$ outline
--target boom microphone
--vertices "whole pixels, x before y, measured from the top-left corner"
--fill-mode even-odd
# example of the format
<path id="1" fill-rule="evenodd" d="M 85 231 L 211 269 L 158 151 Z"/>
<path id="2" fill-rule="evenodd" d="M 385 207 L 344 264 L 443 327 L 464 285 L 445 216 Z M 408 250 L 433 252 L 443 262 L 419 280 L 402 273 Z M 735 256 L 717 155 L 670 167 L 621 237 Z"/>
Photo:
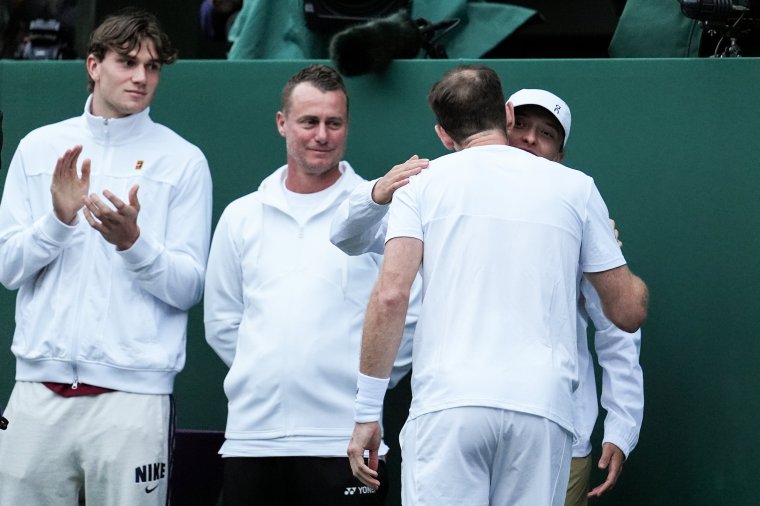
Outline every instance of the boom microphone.
<path id="1" fill-rule="evenodd" d="M 350 27 L 336 34 L 331 40 L 329 50 L 331 58 L 340 73 L 346 76 L 355 76 L 363 74 L 382 71 L 395 59 L 404 59 L 415 58 L 421 49 L 423 42 L 423 36 L 416 23 L 412 21 L 405 10 L 401 10 L 393 15 Z"/>

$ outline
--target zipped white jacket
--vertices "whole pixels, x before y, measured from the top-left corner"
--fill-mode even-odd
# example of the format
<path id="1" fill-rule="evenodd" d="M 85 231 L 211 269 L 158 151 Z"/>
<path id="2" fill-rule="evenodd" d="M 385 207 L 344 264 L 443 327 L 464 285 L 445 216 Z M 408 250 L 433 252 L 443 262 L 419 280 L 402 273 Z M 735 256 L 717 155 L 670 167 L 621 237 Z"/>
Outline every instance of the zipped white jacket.
<path id="1" fill-rule="evenodd" d="M 215 230 L 209 260 L 204 301 L 204 316 L 207 342 L 230 368 L 224 383 L 228 404 L 226 440 L 220 452 L 226 456 L 344 456 L 354 426 L 353 415 L 362 328 L 366 307 L 379 270 L 382 257 L 376 253 L 349 257 L 329 242 L 329 229 L 337 207 L 363 179 L 356 174 L 347 162 L 340 162 L 342 175 L 308 217 L 301 223 L 290 211 L 283 184 L 288 166 L 283 166 L 263 181 L 258 190 L 231 203 L 224 211 Z M 411 303 L 404 338 L 394 371 L 394 381 L 409 369 L 411 362 L 411 341 L 419 300 L 419 293 Z"/>
<path id="2" fill-rule="evenodd" d="M 83 115 L 34 130 L 21 140 L 10 165 L 0 206 L 0 281 L 7 289 L 18 290 L 12 351 L 16 357 L 16 380 L 85 383 L 121 391 L 151 394 L 171 394 L 174 379 L 185 363 L 187 311 L 201 299 L 209 239 L 211 216 L 211 180 L 207 162 L 201 151 L 169 129 L 152 121 L 147 110 L 123 118 L 107 119 L 90 115 L 90 96 Z M 87 223 L 81 212 L 72 226 L 60 222 L 53 213 L 50 187 L 56 159 L 78 143 L 84 147 L 78 163 L 91 158 L 90 193 L 101 195 L 107 189 L 126 202 L 130 187 L 138 183 L 140 237 L 129 250 L 119 251 Z"/>

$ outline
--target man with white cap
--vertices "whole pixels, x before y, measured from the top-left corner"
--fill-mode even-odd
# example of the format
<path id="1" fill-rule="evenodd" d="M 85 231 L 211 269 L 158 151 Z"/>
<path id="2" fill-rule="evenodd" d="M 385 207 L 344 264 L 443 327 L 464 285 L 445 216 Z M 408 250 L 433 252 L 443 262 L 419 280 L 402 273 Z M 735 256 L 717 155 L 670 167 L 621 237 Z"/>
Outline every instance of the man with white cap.
<path id="1" fill-rule="evenodd" d="M 571 117 L 570 108 L 562 99 L 547 91 L 539 89 L 522 89 L 512 95 L 508 100 L 513 105 L 515 116 L 515 125 L 509 132 L 509 144 L 539 156 L 558 162 L 562 161 L 564 157 L 564 147 L 569 136 L 571 124 Z"/>
<path id="2" fill-rule="evenodd" d="M 644 395 L 642 370 L 639 363 L 640 331 L 629 333 L 623 331 L 610 322 L 602 312 L 598 295 L 584 276 L 581 280 L 577 316 L 578 358 L 578 386 L 574 394 L 574 435 L 570 478 L 565 506 L 584 506 L 589 496 L 599 496 L 614 486 L 622 470 L 624 461 L 637 443 L 643 416 Z M 557 162 L 564 158 L 564 150 L 571 127 L 571 110 L 562 99 L 547 91 L 539 89 L 521 89 L 507 100 L 514 105 L 515 123 L 508 136 L 510 145 Z M 607 480 L 589 492 L 591 468 L 591 436 L 598 413 L 597 395 L 593 362 L 589 351 L 586 331 L 589 317 L 596 328 L 594 343 L 599 364 L 603 370 L 601 402 L 606 411 L 602 455 L 599 462 L 599 469 L 607 469 Z"/>

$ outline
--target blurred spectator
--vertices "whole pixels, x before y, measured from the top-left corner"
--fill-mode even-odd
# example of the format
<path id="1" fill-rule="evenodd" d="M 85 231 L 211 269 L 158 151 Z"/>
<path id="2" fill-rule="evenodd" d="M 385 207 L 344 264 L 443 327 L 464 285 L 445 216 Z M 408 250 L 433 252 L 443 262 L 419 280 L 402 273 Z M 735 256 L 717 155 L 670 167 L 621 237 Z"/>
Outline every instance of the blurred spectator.
<path id="1" fill-rule="evenodd" d="M 200 9 L 200 24 L 202 33 L 207 39 L 218 41 L 226 41 L 228 32 L 231 25 L 242 6 L 242 0 L 203 0 Z"/>
<path id="2" fill-rule="evenodd" d="M 77 0 L 0 0 L 0 57 L 5 58 L 30 59 L 62 59 L 75 58 L 74 45 Z"/>

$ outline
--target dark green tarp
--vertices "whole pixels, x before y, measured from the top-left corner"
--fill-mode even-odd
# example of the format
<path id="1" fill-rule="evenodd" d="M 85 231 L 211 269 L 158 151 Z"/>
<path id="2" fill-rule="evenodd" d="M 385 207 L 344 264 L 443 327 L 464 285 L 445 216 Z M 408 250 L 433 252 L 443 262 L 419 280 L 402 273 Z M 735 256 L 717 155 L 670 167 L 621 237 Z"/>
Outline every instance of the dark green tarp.
<path id="1" fill-rule="evenodd" d="M 328 57 L 329 36 L 313 32 L 305 26 L 302 0 L 247 0 L 231 28 L 229 37 L 232 45 L 228 56 L 230 60 L 265 59 L 323 59 Z M 478 58 L 494 47 L 534 15 L 536 11 L 517 6 L 484 2 L 469 2 L 465 0 L 413 0 L 411 15 L 413 19 L 423 18 L 433 23 L 455 18 L 460 19 L 460 24 L 441 39 L 449 58 Z"/>

